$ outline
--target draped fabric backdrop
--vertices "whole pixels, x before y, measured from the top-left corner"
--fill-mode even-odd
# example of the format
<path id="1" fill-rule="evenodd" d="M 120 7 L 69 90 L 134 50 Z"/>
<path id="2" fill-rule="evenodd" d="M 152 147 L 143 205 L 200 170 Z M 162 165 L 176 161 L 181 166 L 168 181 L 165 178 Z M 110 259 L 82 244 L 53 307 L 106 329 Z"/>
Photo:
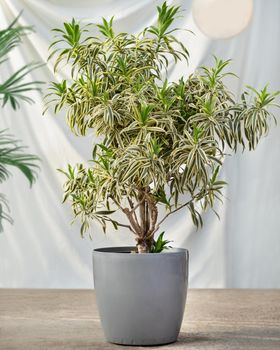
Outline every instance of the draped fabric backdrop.
<path id="1" fill-rule="evenodd" d="M 43 96 L 33 92 L 35 102 L 32 106 L 24 104 L 17 113 L 8 107 L 1 109 L 1 129 L 7 128 L 29 146 L 29 151 L 37 154 L 41 159 L 41 170 L 36 183 L 31 190 L 22 175 L 17 173 L 6 183 L 1 185 L 1 190 L 10 200 L 14 225 L 5 224 L 5 232 L 0 235 L 0 287 L 92 288 L 91 250 L 96 247 L 134 244 L 132 235 L 125 231 L 109 231 L 105 237 L 98 225 L 93 224 L 92 232 L 93 240 L 79 238 L 79 222 L 70 226 L 71 212 L 69 205 L 61 205 L 63 177 L 56 169 L 66 167 L 68 163 L 72 164 L 90 159 L 94 136 L 78 137 L 73 136 L 66 125 L 63 114 L 55 116 L 50 112 L 43 117 Z M 181 211 L 172 216 L 163 228 L 175 246 L 188 248 L 190 252 L 190 287 L 230 287 L 275 288 L 280 286 L 280 130 L 277 126 L 261 144 L 255 152 L 239 154 L 226 160 L 222 175 L 229 184 L 226 188 L 224 206 L 218 206 L 221 221 L 210 211 L 204 214 L 204 228 L 196 231 L 187 212 Z M 177 1 L 185 10 L 177 25 L 192 30 L 195 35 L 184 32 L 176 33 L 189 49 L 191 54 L 190 64 L 180 63 L 170 68 L 170 79 L 177 79 L 182 75 L 187 76 L 200 65 L 212 63 L 211 53 L 225 59 L 233 58 L 232 69 L 241 77 L 229 79 L 228 84 L 238 96 L 246 84 L 261 88 L 269 81 L 271 90 L 280 89 L 280 44 L 280 0 L 256 0 L 253 19 L 246 31 L 233 39 L 213 41 L 206 38 L 194 24 L 191 14 L 191 1 Z M 0 0 L 0 26 L 5 27 L 24 9 L 19 21 L 23 25 L 34 25 L 36 32 L 26 38 L 20 48 L 12 52 L 1 79 L 26 62 L 46 60 L 52 35 L 49 29 L 62 26 L 63 21 L 69 21 L 73 16 L 84 23 L 100 21 L 101 16 L 109 18 L 114 14 L 116 31 L 136 32 L 155 22 L 157 1 L 151 0 L 78 0 Z M 60 77 L 54 77 L 52 63 L 32 73 L 32 79 L 50 81 Z"/>

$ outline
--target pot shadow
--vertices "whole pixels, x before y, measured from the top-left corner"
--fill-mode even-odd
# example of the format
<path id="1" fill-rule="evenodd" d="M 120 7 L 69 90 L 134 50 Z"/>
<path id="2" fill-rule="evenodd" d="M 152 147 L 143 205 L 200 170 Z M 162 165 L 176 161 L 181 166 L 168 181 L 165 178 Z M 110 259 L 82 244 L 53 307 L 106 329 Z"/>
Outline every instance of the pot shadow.
<path id="1" fill-rule="evenodd" d="M 204 345 L 212 345 L 219 342 L 220 340 L 219 338 L 215 338 L 204 333 L 196 333 L 184 332 L 180 332 L 177 342 L 176 342 L 169 344 L 168 349 L 174 349 L 178 348 L 180 349 L 184 348 L 185 345 L 192 345 L 204 347 Z"/>
<path id="2" fill-rule="evenodd" d="M 209 336 L 209 335 L 201 333 L 196 333 L 180 332 L 180 334 L 176 343 L 174 343 L 174 347 L 176 347 L 176 345 L 181 346 L 182 344 L 197 343 L 197 344 L 207 342 L 212 344 L 218 341 L 218 339 Z"/>
<path id="3" fill-rule="evenodd" d="M 140 348 L 147 349 L 159 349 L 164 347 L 167 349 L 175 349 L 177 348 L 182 349 L 182 346 L 185 350 L 184 345 L 189 345 L 202 346 L 207 344 L 208 345 L 212 345 L 220 341 L 220 339 L 218 338 L 214 338 L 202 333 L 198 333 L 180 332 L 179 336 L 176 342 L 168 343 L 160 345 L 155 345 L 139 346 L 139 350 Z"/>

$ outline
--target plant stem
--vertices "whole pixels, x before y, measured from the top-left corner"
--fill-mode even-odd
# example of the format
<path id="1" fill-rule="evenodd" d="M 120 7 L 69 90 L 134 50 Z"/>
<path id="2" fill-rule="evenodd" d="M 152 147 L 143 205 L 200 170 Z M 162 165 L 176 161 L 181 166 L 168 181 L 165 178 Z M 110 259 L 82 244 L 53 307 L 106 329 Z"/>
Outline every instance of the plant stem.
<path id="1" fill-rule="evenodd" d="M 157 231 L 162 223 L 172 214 L 187 206 L 196 199 L 198 198 L 199 200 L 199 196 L 204 192 L 202 190 L 195 195 L 187 202 L 171 211 L 166 214 L 163 218 L 157 225 L 155 229 L 154 233 L 157 232 Z M 206 191 L 205 196 L 208 192 L 210 191 Z"/>
<path id="2" fill-rule="evenodd" d="M 138 202 L 140 216 L 141 228 L 141 236 L 144 237 L 146 233 L 145 231 L 146 225 L 146 204 L 145 195 L 142 191 L 139 196 L 139 204 Z"/>
<path id="3" fill-rule="evenodd" d="M 191 200 L 190 200 L 184 204 L 179 207 L 178 207 L 175 209 L 166 214 L 161 221 L 157 224 L 156 231 L 157 231 L 160 225 L 166 220 L 168 216 L 178 211 L 184 207 L 185 207 L 190 204 L 193 200 L 192 198 Z"/>
<path id="4" fill-rule="evenodd" d="M 121 223 L 108 217 L 104 217 L 105 220 L 111 222 L 115 222 L 118 226 L 122 227 L 127 228 L 131 231 L 134 232 L 131 227 L 130 225 L 124 224 Z"/>

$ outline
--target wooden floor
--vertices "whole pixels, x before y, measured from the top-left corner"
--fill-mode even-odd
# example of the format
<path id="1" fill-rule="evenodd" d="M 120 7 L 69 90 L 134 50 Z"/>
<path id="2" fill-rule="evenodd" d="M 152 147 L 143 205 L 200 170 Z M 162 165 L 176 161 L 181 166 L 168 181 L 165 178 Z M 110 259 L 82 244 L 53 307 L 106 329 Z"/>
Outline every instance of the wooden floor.
<path id="1" fill-rule="evenodd" d="M 108 343 L 104 339 L 95 303 L 95 296 L 93 290 L 56 290 L 0 289 L 0 350 L 19 349 L 23 350 L 58 349 L 74 350 L 99 349 L 138 349 L 142 347 L 120 346 Z M 280 290 L 207 290 L 189 290 L 186 311 L 179 339 L 177 343 L 166 345 L 162 348 L 166 349 L 207 350 L 213 349 L 218 350 L 237 350 L 241 349 L 280 350 Z M 160 347 L 146 347 L 142 349 L 155 349 Z"/>

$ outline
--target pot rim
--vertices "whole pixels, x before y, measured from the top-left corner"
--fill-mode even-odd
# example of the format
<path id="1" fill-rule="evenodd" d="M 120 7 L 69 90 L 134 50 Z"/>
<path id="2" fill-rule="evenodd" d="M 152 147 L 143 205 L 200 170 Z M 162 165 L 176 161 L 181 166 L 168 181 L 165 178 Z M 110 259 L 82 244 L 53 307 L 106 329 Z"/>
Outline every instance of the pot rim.
<path id="1" fill-rule="evenodd" d="M 102 254 L 123 255 L 136 256 L 139 258 L 141 256 L 150 256 L 157 257 L 168 254 L 181 254 L 183 253 L 188 254 L 188 250 L 184 248 L 176 248 L 176 247 L 164 250 L 162 252 L 158 253 L 146 253 L 140 254 L 136 253 L 130 254 L 133 249 L 135 252 L 135 246 L 117 246 L 113 247 L 111 246 L 109 247 L 105 247 L 97 248 L 93 249 L 93 253 L 96 254 Z"/>

